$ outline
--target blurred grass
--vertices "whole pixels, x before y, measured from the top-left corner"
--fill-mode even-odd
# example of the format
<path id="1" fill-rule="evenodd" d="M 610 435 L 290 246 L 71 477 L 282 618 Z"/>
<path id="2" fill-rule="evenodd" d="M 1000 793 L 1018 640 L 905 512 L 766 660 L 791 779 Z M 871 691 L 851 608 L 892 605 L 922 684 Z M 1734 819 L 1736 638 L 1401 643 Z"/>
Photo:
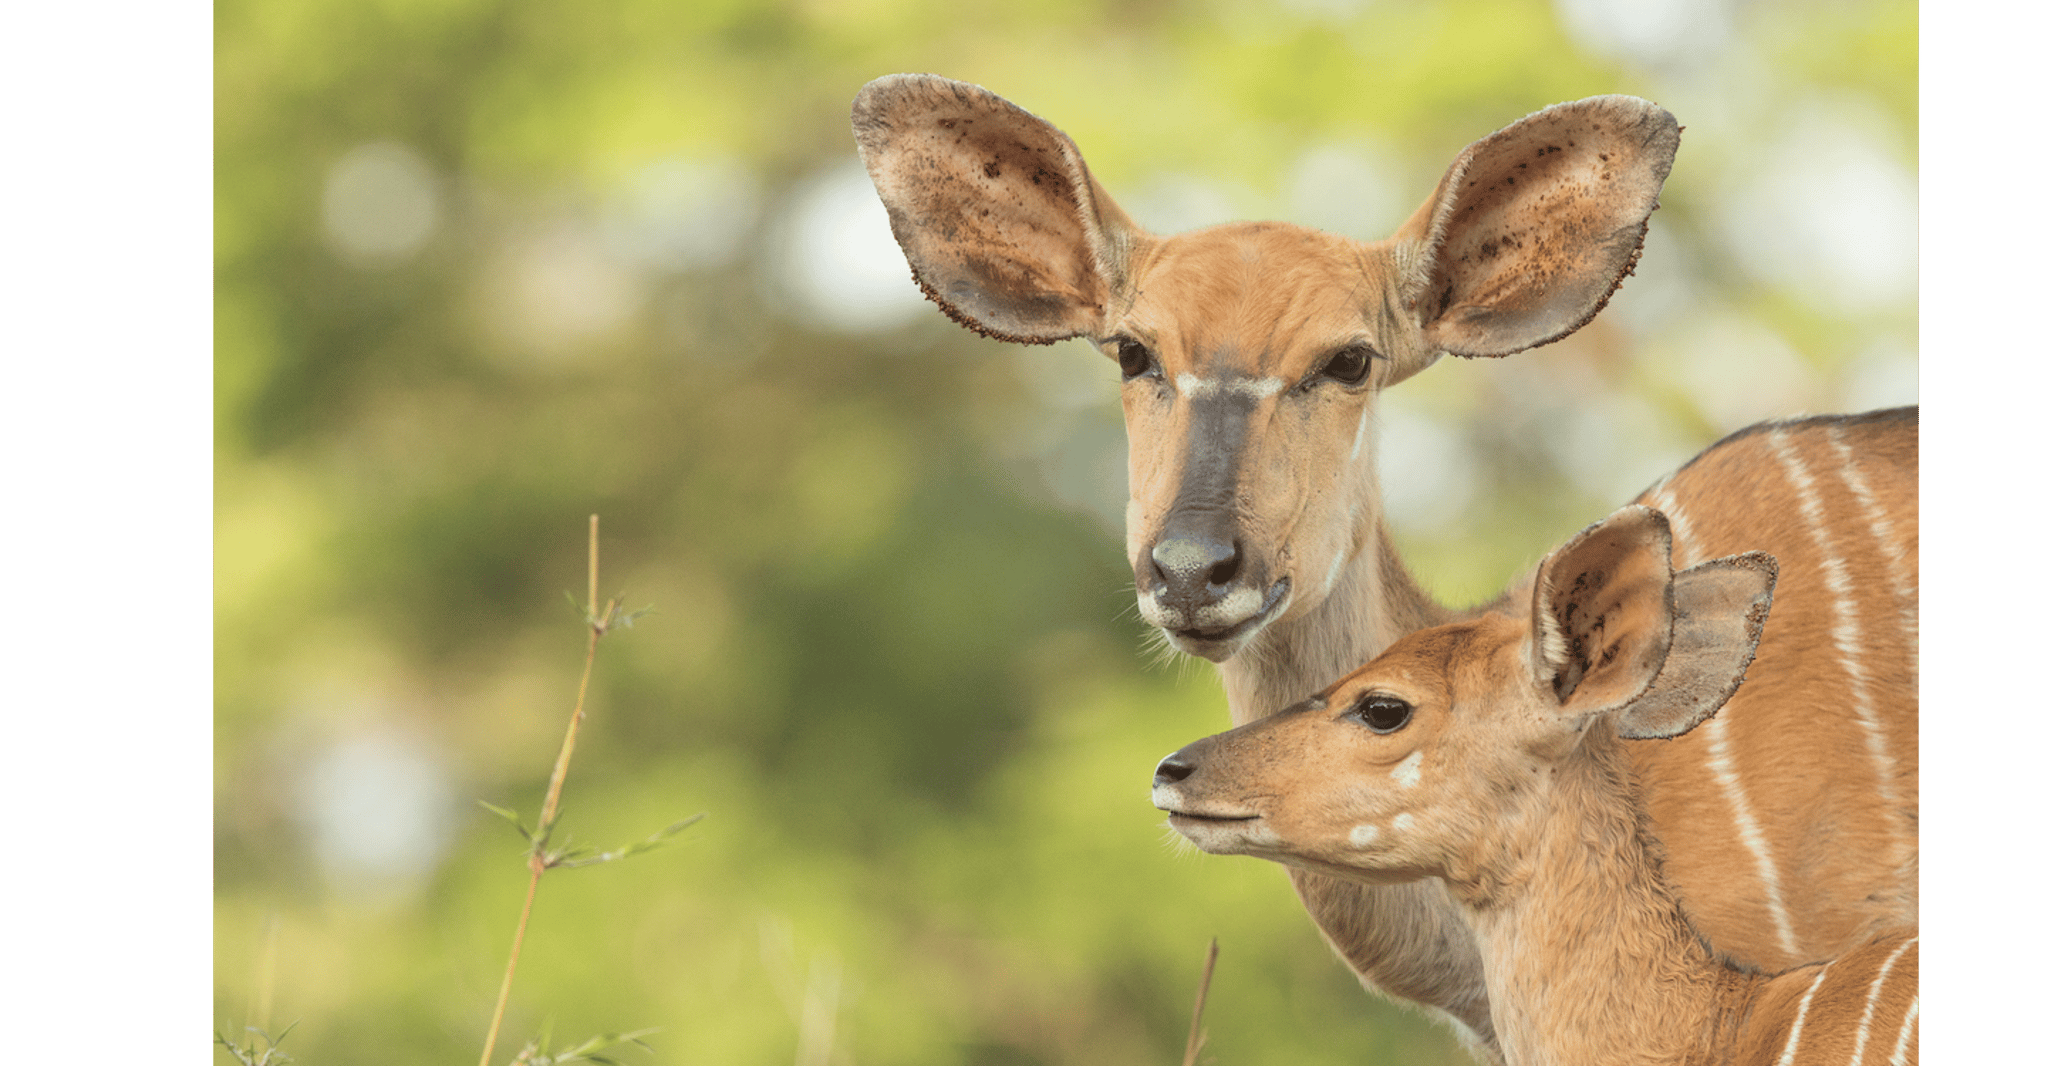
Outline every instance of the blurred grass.
<path id="1" fill-rule="evenodd" d="M 1315 145 L 1378 146 L 1413 203 L 1463 144 L 1540 105 L 1599 92 L 1639 92 L 1670 106 L 1689 128 L 1642 266 L 1605 315 L 1568 342 L 1502 362 L 1447 362 L 1390 393 L 1383 470 L 1438 470 L 1425 428 L 1451 440 L 1468 488 L 1446 517 L 1397 521 L 1395 536 L 1424 582 L 1453 603 L 1477 600 L 1635 490 L 1631 462 L 1678 460 L 1721 434 L 1718 403 L 1764 417 L 1849 404 L 1877 349 L 1915 346 L 1913 299 L 1859 308 L 1750 272 L 1725 218 L 1800 105 L 1843 102 L 1913 174 L 1916 8 L 1907 3 L 1737 5 L 1732 43 L 1693 62 L 1645 63 L 1591 52 L 1544 3 L 1059 4 L 667 2 L 236 3 L 216 7 L 216 1029 L 238 1033 L 259 992 L 265 922 L 278 924 L 272 1016 L 298 1062 L 441 1062 L 476 1054 L 519 899 L 519 842 L 469 800 L 533 809 L 579 662 L 562 590 L 582 587 L 582 516 L 605 515 L 608 585 L 658 612 L 608 643 L 563 827 L 583 841 L 628 840 L 688 809 L 712 814 L 668 849 L 602 870 L 557 874 L 540 897 L 504 1039 L 654 1027 L 652 1061 L 790 1062 L 800 1039 L 792 998 L 835 971 L 833 1063 L 1165 1063 L 1181 1052 L 1201 946 L 1219 937 L 1206 1062 L 1465 1062 L 1444 1030 L 1361 991 L 1302 914 L 1279 867 L 1177 850 L 1144 797 L 1153 761 L 1227 721 L 1208 666 L 1146 667 L 1114 507 L 1088 498 L 1117 413 L 1112 373 L 976 340 L 928 309 L 875 329 L 842 330 L 796 309 L 772 248 L 796 187 L 852 157 L 846 106 L 869 77 L 927 69 L 985 84 L 1063 126 L 1121 200 L 1193 175 L 1241 214 L 1287 216 L 1294 162 Z M 665 161 L 737 160 L 763 205 L 730 253 L 676 268 L 637 259 L 616 238 L 633 184 Z M 427 164 L 438 225 L 408 256 L 371 262 L 340 247 L 321 219 L 335 165 L 373 141 L 402 145 Z M 346 789 L 334 753 L 368 736 L 433 768 L 435 787 Z M 413 830 L 432 846 L 349 860 L 320 811 L 359 794 L 388 799 L 343 823 Z M 1728 335 L 1773 337 L 1791 353 L 1787 380 L 1749 380 Z"/>

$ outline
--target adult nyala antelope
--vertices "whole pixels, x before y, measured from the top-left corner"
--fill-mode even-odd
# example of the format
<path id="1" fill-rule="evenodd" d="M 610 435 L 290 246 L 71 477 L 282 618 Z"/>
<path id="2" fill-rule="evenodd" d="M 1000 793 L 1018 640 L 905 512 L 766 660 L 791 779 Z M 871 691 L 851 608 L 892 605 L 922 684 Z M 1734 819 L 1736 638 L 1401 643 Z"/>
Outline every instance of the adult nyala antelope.
<path id="1" fill-rule="evenodd" d="M 1142 616 L 1180 650 L 1217 662 L 1234 723 L 1259 721 L 1371 659 L 1401 634 L 1464 617 L 1427 597 L 1394 553 L 1382 522 L 1372 425 L 1378 394 L 1444 356 L 1503 356 L 1562 338 L 1593 317 L 1632 267 L 1679 141 L 1673 116 L 1642 100 L 1609 95 L 1546 108 L 1467 147 L 1414 215 L 1388 240 L 1366 243 L 1282 223 L 1234 223 L 1163 238 L 1140 229 L 1095 182 L 1074 144 L 1058 129 L 979 87 L 926 75 L 893 75 L 868 84 L 853 102 L 855 138 L 919 286 L 951 317 L 983 335 L 1028 344 L 1087 337 L 1118 362 L 1130 449 L 1127 542 Z M 1674 743 L 1628 748 L 1668 858 L 1666 873 L 1699 927 L 1730 957 L 1771 971 L 1836 955 L 1880 932 L 1916 923 L 1917 417 L 1906 410 L 1760 426 L 1719 443 L 1639 499 L 1671 517 L 1677 557 L 1690 562 L 1760 548 L 1781 560 L 1779 623 L 1759 650 L 1748 687 L 1713 722 Z M 1495 1046 L 1480 952 L 1458 909 L 1437 880 L 1376 887 L 1291 868 L 1295 888 L 1328 941 L 1368 986 L 1445 1011 L 1489 1054 Z M 1527 580 L 1504 595 L 1511 606 L 1528 598 Z"/>
<path id="2" fill-rule="evenodd" d="M 1659 512 L 1632 505 L 1579 535 L 1541 563 L 1528 610 L 1434 627 L 1403 637 L 1369 665 L 1288 710 L 1190 745 L 1159 763 L 1152 797 L 1176 829 L 1206 852 L 1262 856 L 1314 873 L 1373 883 L 1442 878 L 1479 944 L 1500 1050 L 1512 1064 L 1905 1063 L 1916 1056 L 1918 950 L 1913 933 L 1886 933 L 1833 959 L 1769 976 L 1731 964 L 1693 922 L 1668 879 L 1627 752 L 1693 731 L 1740 686 L 1772 604 L 1775 563 L 1762 552 L 1717 559 L 1673 573 L 1667 521 Z"/>

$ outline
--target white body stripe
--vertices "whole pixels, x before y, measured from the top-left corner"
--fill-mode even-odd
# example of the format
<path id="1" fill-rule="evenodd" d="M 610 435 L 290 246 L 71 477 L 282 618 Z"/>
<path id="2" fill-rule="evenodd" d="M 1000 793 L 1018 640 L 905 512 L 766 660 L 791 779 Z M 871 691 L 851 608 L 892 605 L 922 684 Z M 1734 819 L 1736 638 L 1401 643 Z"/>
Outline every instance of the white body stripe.
<path id="1" fill-rule="evenodd" d="M 1869 1039 L 1870 1026 L 1888 975 L 1899 957 L 1918 941 L 1919 937 L 1906 940 L 1889 955 L 1876 974 L 1868 991 L 1864 1011 L 1861 1017 L 1849 1066 L 1862 1066 L 1864 1051 Z"/>
<path id="2" fill-rule="evenodd" d="M 1831 539 L 1813 476 L 1790 445 L 1783 430 L 1774 430 L 1767 438 L 1788 477 L 1800 495 L 1800 508 L 1821 558 L 1821 568 L 1834 598 L 1835 621 L 1830 632 L 1850 684 L 1850 701 L 1872 763 L 1882 809 L 1890 813 L 1902 809 L 1895 783 L 1896 768 L 1867 683 L 1861 628 L 1847 567 Z M 1895 833 L 1896 852 L 1902 839 L 1912 839 L 1912 834 Z"/>
<path id="3" fill-rule="evenodd" d="M 1647 503 L 1667 516 L 1673 543 L 1673 565 L 1676 570 L 1685 569 L 1701 562 L 1699 549 L 1694 542 L 1690 523 L 1684 511 L 1666 490 L 1662 481 L 1660 486 L 1647 496 Z"/>
<path id="4" fill-rule="evenodd" d="M 1806 1016 L 1813 997 L 1825 980 L 1829 969 L 1829 965 L 1824 965 L 1818 973 L 1815 980 L 1799 1002 L 1796 1015 L 1785 1047 L 1780 1057 L 1776 1061 L 1776 1066 L 1790 1066 L 1794 1062 Z"/>
<path id="5" fill-rule="evenodd" d="M 1906 639 L 1910 668 L 1918 672 L 1919 646 L 1918 584 L 1908 578 L 1903 549 L 1897 541 L 1893 524 L 1869 486 L 1839 426 L 1830 426 L 1828 437 L 1837 454 L 1844 482 L 1858 502 L 1864 519 L 1882 550 L 1896 598 L 1902 603 L 1900 618 Z"/>
<path id="6" fill-rule="evenodd" d="M 1753 854 L 1764 894 L 1764 901 L 1781 946 L 1790 956 L 1798 958 L 1800 953 L 1780 886 L 1779 874 L 1768 843 L 1752 809 L 1746 791 L 1738 777 L 1726 732 L 1728 716 L 1716 715 L 1697 728 L 1707 742 L 1709 756 L 1708 767 L 1723 790 L 1732 808 L 1740 839 Z"/>
<path id="7" fill-rule="evenodd" d="M 1889 1066 L 1905 1066 L 1908 1060 L 1907 1053 L 1919 1016 L 1919 998 L 1918 994 L 1910 1004 L 1904 1019 L 1889 1062 Z"/>
<path id="8" fill-rule="evenodd" d="M 1729 717 L 1720 715 L 1710 719 L 1698 729 L 1707 743 L 1708 767 L 1729 803 L 1737 826 L 1739 839 L 1753 856 L 1764 897 L 1764 903 L 1781 947 L 1791 956 L 1799 957 L 1798 943 L 1781 889 L 1778 868 L 1738 773 L 1726 730 Z M 1681 570 L 1703 561 L 1688 518 L 1662 482 L 1648 497 L 1648 502 L 1666 515 L 1673 540 L 1673 566 Z"/>

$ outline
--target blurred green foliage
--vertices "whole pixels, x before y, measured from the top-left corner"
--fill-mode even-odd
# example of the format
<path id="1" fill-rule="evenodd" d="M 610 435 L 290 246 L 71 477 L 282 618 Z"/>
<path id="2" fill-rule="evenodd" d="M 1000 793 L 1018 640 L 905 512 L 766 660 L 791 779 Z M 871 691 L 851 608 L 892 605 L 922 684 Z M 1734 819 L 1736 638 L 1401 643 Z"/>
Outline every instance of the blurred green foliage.
<path id="1" fill-rule="evenodd" d="M 1413 467 L 1402 425 L 1451 428 L 1471 469 L 1451 517 L 1395 525 L 1422 579 L 1452 602 L 1475 600 L 1630 494 L 1574 466 L 1682 458 L 1722 433 L 1719 372 L 1766 417 L 1887 394 L 1858 383 L 1915 359 L 1913 297 L 1861 304 L 1747 270 L 1724 209 L 1803 142 L 1776 122 L 1808 99 L 1843 114 L 1913 175 L 1916 7 L 1906 1 L 1692 5 L 1728 15 L 1729 39 L 1652 59 L 1591 47 L 1545 2 L 1256 3 L 664 0 L 266 3 L 216 5 L 216 1029 L 286 1025 L 300 1063 L 465 1061 L 479 1049 L 524 883 L 521 841 L 470 797 L 533 814 L 573 695 L 583 633 L 560 592 L 583 587 L 584 516 L 604 516 L 604 587 L 656 612 L 604 643 L 561 830 L 599 846 L 625 843 L 701 809 L 710 817 L 652 855 L 545 878 L 501 1046 L 655 1026 L 654 1062 L 1121 1063 L 1178 1061 L 1205 943 L 1221 939 L 1205 1059 L 1229 1063 L 1464 1062 L 1446 1030 L 1360 990 L 1299 909 L 1278 866 L 1178 851 L 1144 797 L 1155 759 L 1227 722 L 1208 666 L 1148 666 L 1111 504 L 1062 488 L 1061 451 L 1120 459 L 1111 364 L 979 341 L 927 308 L 867 329 L 800 312 L 773 250 L 805 182 L 853 159 L 847 104 L 870 77 L 928 69 L 986 85 L 1063 126 L 1128 207 L 1169 176 L 1198 175 L 1248 213 L 1284 213 L 1290 164 L 1319 143 L 1378 145 L 1414 204 L 1461 145 L 1547 103 L 1610 91 L 1658 98 L 1689 127 L 1639 278 L 1581 336 L 1511 361 L 1441 366 L 1396 390 L 1383 467 Z M 739 173 L 729 245 L 667 261 L 635 251 L 634 200 L 649 174 Z M 334 221 L 344 168 L 368 144 L 416 169 L 428 221 L 379 245 Z M 1047 374 L 1094 389 L 1094 401 L 1047 400 Z M 1758 363 L 1729 338 L 1765 338 L 1781 361 Z"/>

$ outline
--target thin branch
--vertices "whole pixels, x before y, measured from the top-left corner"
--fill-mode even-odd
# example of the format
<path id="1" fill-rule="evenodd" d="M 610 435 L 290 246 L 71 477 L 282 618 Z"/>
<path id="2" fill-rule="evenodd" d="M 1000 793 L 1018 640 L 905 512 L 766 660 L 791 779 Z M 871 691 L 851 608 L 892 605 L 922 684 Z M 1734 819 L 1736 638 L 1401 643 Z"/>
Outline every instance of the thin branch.
<path id="1" fill-rule="evenodd" d="M 551 778 L 547 796 L 537 826 L 536 837 L 540 843 L 545 844 L 557 815 L 561 791 L 580 727 L 585 717 L 584 705 L 598 641 L 606 632 L 605 620 L 615 609 L 619 601 L 615 599 L 607 602 L 603 614 L 597 614 L 594 602 L 587 645 L 587 653 L 574 708 Z M 595 588 L 596 533 L 595 516 L 593 516 L 592 564 L 594 568 L 592 581 Z M 540 850 L 537 846 L 534 862 L 541 862 Z"/>
<path id="2" fill-rule="evenodd" d="M 584 705 L 598 641 L 605 633 L 607 621 L 617 606 L 617 599 L 607 603 L 602 614 L 597 608 L 599 523 L 597 514 L 592 514 L 589 525 L 587 622 L 590 630 L 585 661 L 574 708 L 551 777 L 545 804 L 530 844 L 529 857 L 530 881 L 479 1066 L 489 1066 L 503 1018 L 540 877 L 551 864 L 546 844 L 559 808 L 560 795 L 580 727 L 585 717 Z"/>
<path id="3" fill-rule="evenodd" d="M 1195 1001 L 1190 1030 L 1182 1066 L 1194 1066 L 1207 1036 L 1201 1032 L 1200 1026 L 1218 954 L 1218 941 L 1213 937 L 1209 946 L 1204 970 Z"/>
<path id="4" fill-rule="evenodd" d="M 479 1066 L 489 1066 L 490 1059 L 502 1021 L 538 884 L 540 871 L 537 867 L 531 875 L 521 914 L 517 925 L 508 965 L 503 976 L 484 1050 Z"/>

